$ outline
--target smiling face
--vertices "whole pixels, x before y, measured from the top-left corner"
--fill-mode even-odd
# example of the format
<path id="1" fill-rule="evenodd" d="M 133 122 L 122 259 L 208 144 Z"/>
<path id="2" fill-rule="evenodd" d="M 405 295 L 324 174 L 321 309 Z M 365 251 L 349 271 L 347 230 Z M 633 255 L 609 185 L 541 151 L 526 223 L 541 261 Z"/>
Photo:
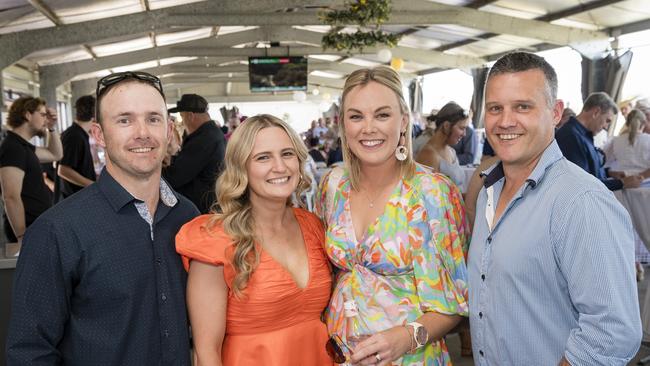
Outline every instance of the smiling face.
<path id="1" fill-rule="evenodd" d="M 396 164 L 395 151 L 398 145 L 401 132 L 405 131 L 408 123 L 407 116 L 402 113 L 397 97 L 391 89 L 372 80 L 368 84 L 357 86 L 347 93 L 345 102 L 344 121 L 344 131 L 347 144 L 352 154 L 358 158 L 361 165 L 376 166 L 387 164 Z"/>
<path id="2" fill-rule="evenodd" d="M 455 145 L 459 143 L 462 138 L 466 136 L 466 129 L 469 123 L 469 118 L 467 118 L 454 124 L 449 127 L 449 132 L 448 137 L 446 143 L 449 145 Z"/>
<path id="3" fill-rule="evenodd" d="M 287 133 L 281 127 L 268 127 L 260 130 L 255 138 L 252 151 L 246 165 L 250 200 L 253 205 L 262 200 L 285 202 L 296 189 L 300 180 L 300 164 L 295 147 Z"/>
<path id="4" fill-rule="evenodd" d="M 498 74 L 490 77 L 486 86 L 486 105 L 485 126 L 488 139 L 496 154 L 504 164 L 504 168 L 522 168 L 532 170 L 543 152 L 554 139 L 554 128 L 561 118 L 564 103 L 558 100 L 553 107 L 549 107 L 546 91 L 546 84 L 544 73 L 537 68 L 521 72 Z"/>
<path id="5" fill-rule="evenodd" d="M 166 118 L 167 114 L 165 102 L 159 92 L 152 86 L 139 82 L 124 82 L 110 89 L 103 97 L 101 105 L 101 124 L 94 123 L 92 131 L 93 136 L 106 151 L 107 161 L 107 169 L 116 180 L 141 180 L 160 175 L 162 164 L 171 135 L 172 125 L 168 123 Z"/>

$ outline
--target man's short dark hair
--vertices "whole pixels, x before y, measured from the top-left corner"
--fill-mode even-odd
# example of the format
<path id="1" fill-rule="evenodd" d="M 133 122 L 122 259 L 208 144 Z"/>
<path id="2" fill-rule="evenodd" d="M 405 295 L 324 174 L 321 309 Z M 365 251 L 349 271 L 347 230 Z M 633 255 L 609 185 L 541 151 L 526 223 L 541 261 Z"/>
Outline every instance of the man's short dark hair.
<path id="1" fill-rule="evenodd" d="M 13 128 L 17 128 L 23 125 L 27 121 L 24 116 L 26 112 L 34 113 L 38 109 L 42 106 L 46 105 L 45 99 L 28 96 L 18 98 L 18 99 L 13 102 L 9 109 L 7 119 L 7 125 Z"/>
<path id="2" fill-rule="evenodd" d="M 603 112 L 610 110 L 615 114 L 619 113 L 618 112 L 618 108 L 616 104 L 611 97 L 607 94 L 603 92 L 594 92 L 589 95 L 585 100 L 583 104 L 583 111 L 587 111 L 593 108 L 598 107 Z"/>
<path id="3" fill-rule="evenodd" d="M 95 103 L 96 101 L 94 96 L 90 95 L 86 95 L 77 99 L 75 103 L 76 117 L 76 121 L 86 122 L 92 120 L 95 116 Z"/>
<path id="4" fill-rule="evenodd" d="M 545 77 L 546 91 L 548 105 L 552 107 L 554 105 L 557 98 L 558 82 L 557 75 L 554 69 L 544 58 L 529 52 L 513 52 L 505 55 L 498 59 L 489 71 L 486 83 L 494 76 L 502 74 L 522 72 L 530 70 L 538 69 L 542 71 Z"/>
<path id="5" fill-rule="evenodd" d="M 155 76 L 145 72 L 137 71 L 126 71 L 111 74 L 98 80 L 96 92 L 96 110 L 95 117 L 97 122 L 101 123 L 102 118 L 101 113 L 101 102 L 108 92 L 117 86 L 126 83 L 139 83 L 153 87 L 162 97 L 164 102 L 166 103 L 166 99 L 160 79 Z"/>

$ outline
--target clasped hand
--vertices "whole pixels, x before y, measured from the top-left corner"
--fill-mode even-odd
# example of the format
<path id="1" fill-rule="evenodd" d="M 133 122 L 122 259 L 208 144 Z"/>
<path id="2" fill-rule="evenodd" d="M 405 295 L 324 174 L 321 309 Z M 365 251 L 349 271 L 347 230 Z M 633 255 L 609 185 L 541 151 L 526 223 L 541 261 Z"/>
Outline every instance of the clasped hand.
<path id="1" fill-rule="evenodd" d="M 393 328 L 377 333 L 359 343 L 353 350 L 350 360 L 353 365 L 375 365 L 380 366 L 391 365 L 391 362 L 399 358 L 409 351 L 411 346 L 411 335 L 405 326 L 398 326 Z"/>

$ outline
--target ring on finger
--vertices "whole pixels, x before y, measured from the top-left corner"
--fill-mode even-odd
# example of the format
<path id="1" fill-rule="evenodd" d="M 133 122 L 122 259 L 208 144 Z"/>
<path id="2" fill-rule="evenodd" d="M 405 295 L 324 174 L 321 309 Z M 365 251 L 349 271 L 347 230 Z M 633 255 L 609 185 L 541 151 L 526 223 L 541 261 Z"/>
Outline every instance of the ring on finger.
<path id="1" fill-rule="evenodd" d="M 381 356 L 380 356 L 378 352 L 377 354 L 376 352 L 375 357 L 377 361 L 377 362 L 381 362 L 382 360 Z"/>

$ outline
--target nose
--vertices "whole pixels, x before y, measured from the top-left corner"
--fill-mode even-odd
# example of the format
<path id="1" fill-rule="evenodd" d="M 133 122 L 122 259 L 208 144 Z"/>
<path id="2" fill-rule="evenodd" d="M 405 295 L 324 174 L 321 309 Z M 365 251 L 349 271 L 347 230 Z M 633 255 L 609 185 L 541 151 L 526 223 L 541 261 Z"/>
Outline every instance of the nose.
<path id="1" fill-rule="evenodd" d="M 362 132 L 366 133 L 370 133 L 374 132 L 376 128 L 375 126 L 375 122 L 374 118 L 364 118 L 363 124 L 363 128 Z"/>
<path id="2" fill-rule="evenodd" d="M 140 119 L 139 118 L 135 124 L 135 132 L 136 136 L 135 137 L 139 139 L 147 139 L 151 137 L 148 125 L 144 120 Z"/>
<path id="3" fill-rule="evenodd" d="M 274 172 L 285 172 L 287 168 L 287 166 L 284 160 L 280 157 L 274 157 L 272 161 L 272 168 Z"/>
<path id="4" fill-rule="evenodd" d="M 509 108 L 504 108 L 500 114 L 498 119 L 497 122 L 497 127 L 505 129 L 512 127 L 516 125 L 515 118 L 515 114 L 511 112 Z"/>

